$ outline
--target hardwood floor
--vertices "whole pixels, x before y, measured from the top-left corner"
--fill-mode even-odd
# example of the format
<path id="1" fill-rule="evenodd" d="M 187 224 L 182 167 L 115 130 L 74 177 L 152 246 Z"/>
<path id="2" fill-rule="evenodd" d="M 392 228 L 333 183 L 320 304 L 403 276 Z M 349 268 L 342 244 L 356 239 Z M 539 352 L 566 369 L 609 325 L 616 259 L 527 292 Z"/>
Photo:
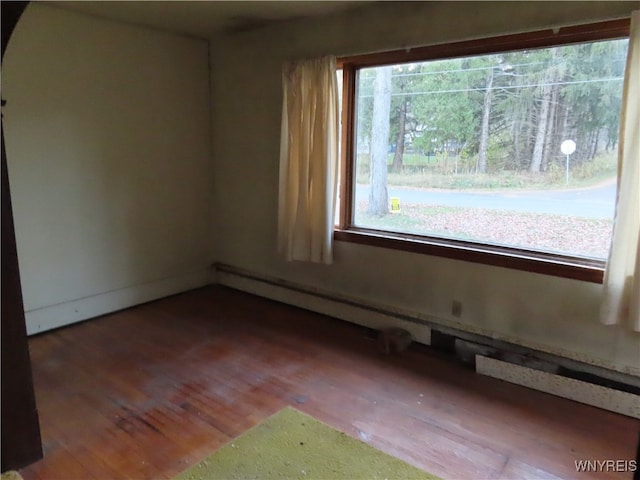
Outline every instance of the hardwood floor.
<path id="1" fill-rule="evenodd" d="M 45 458 L 21 471 L 25 479 L 158 479 L 171 477 L 288 404 L 374 446 L 444 478 L 456 479 L 569 478 L 632 478 L 632 473 L 576 473 L 575 460 L 634 459 L 640 421 L 482 376 L 425 347 L 413 348 L 401 357 L 385 357 L 377 354 L 370 330 L 221 287 L 210 287 L 147 304 L 29 339 Z"/>

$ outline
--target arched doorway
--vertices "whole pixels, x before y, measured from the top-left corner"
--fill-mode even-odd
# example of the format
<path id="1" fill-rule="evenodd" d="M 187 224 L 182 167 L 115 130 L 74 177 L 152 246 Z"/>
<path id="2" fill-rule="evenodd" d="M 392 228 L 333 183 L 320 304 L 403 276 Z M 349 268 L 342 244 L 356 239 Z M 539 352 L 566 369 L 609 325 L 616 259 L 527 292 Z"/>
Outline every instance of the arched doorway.
<path id="1" fill-rule="evenodd" d="M 42 447 L 32 378 L 31 365 L 28 348 L 15 236 L 7 167 L 4 134 L 2 129 L 2 163 L 1 167 L 2 195 L 2 246 L 2 308 L 1 327 L 2 397 L 1 414 L 2 432 L 1 471 L 20 468 L 42 458 Z M 2 6 L 2 59 L 12 33 L 28 2 L 5 2 Z"/>

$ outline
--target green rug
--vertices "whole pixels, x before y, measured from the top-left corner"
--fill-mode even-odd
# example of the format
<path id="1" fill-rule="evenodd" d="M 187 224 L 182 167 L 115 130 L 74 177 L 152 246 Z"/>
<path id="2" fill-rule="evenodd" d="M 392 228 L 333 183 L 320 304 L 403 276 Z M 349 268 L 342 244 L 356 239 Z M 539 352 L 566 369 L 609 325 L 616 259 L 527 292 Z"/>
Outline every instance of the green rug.
<path id="1" fill-rule="evenodd" d="M 6 471 L 8 472 L 3 472 L 0 476 L 0 480 L 23 480 L 20 474 L 16 471 Z"/>
<path id="2" fill-rule="evenodd" d="M 219 449 L 209 457 L 178 475 L 174 480 L 246 479 L 293 479 L 320 480 L 347 479 L 351 480 L 402 479 L 438 480 L 438 478 L 374 448 L 288 406 Z"/>

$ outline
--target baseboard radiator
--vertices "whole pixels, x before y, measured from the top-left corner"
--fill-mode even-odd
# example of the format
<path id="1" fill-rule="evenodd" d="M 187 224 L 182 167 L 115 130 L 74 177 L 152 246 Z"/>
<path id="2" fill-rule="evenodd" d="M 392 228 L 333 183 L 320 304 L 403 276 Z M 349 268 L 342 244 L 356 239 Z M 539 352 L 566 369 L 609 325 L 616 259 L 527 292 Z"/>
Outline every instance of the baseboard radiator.
<path id="1" fill-rule="evenodd" d="M 266 276 L 224 264 L 215 264 L 215 280 L 218 284 L 264 297 L 374 329 L 392 326 L 398 326 L 410 331 L 417 342 L 448 353 L 460 361 L 475 369 L 477 373 L 632 417 L 640 419 L 640 378 L 635 376 L 566 358 L 444 325 L 433 319 L 416 317 L 410 313 L 396 310 L 300 285 L 290 281 Z"/>
<path id="2" fill-rule="evenodd" d="M 640 419 L 640 397 L 638 390 L 625 385 L 625 391 L 618 388 L 593 383 L 512 363 L 489 357 L 478 355 L 476 359 L 476 369 L 478 373 L 575 401 L 632 417 Z"/>

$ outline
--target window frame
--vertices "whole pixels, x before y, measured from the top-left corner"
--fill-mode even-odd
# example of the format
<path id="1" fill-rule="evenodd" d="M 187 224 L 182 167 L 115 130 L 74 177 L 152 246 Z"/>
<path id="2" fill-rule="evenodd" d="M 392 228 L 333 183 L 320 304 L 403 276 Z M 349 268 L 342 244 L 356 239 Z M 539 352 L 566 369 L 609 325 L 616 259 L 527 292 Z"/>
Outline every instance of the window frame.
<path id="1" fill-rule="evenodd" d="M 334 229 L 334 240 L 349 242 L 520 270 L 602 284 L 606 261 L 504 246 L 432 236 L 402 233 L 358 227 L 353 224 L 354 202 L 355 132 L 357 85 L 357 71 L 362 68 L 401 64 L 548 47 L 628 37 L 630 30 L 630 18 L 626 18 L 582 25 L 554 28 L 522 33 L 369 54 L 337 58 L 337 66 L 343 73 L 342 119 L 340 172 L 341 176 L 339 222 Z"/>

